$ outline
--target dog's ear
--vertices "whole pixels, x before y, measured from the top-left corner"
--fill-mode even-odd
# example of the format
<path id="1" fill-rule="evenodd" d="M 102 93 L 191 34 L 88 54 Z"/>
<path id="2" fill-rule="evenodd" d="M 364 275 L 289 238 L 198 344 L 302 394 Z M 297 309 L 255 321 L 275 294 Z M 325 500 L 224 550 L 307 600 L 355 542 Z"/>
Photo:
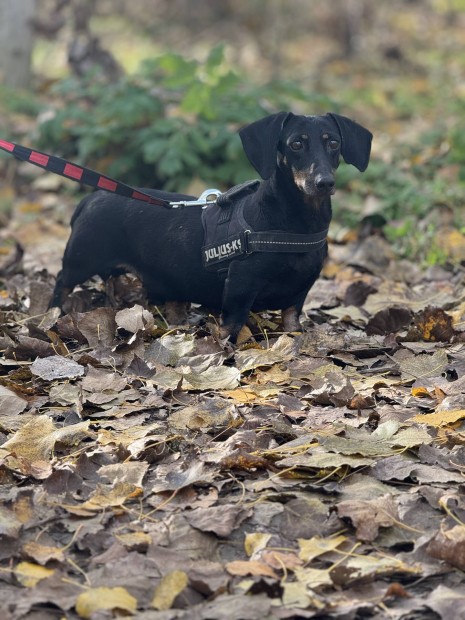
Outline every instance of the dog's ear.
<path id="1" fill-rule="evenodd" d="M 341 138 L 341 153 L 345 162 L 353 165 L 362 172 L 367 168 L 370 156 L 372 136 L 371 132 L 362 126 L 346 117 L 332 113 L 326 115 L 333 120 L 339 131 Z"/>
<path id="2" fill-rule="evenodd" d="M 280 112 L 261 119 L 246 126 L 239 131 L 240 136 L 244 150 L 251 164 L 264 180 L 270 178 L 276 168 L 277 162 L 277 149 L 281 133 L 285 123 L 293 114 L 289 112 Z"/>

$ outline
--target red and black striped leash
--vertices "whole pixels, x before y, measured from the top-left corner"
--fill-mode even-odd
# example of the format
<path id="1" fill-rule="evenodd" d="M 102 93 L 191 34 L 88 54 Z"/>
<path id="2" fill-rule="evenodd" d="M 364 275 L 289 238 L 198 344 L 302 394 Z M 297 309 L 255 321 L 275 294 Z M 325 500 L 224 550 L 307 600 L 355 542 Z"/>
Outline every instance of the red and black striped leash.
<path id="1" fill-rule="evenodd" d="M 25 161 L 64 177 L 71 179 L 80 183 L 86 185 L 155 205 L 171 208 L 177 204 L 150 195 L 144 192 L 87 168 L 78 165 L 74 163 L 58 157 L 31 149 L 15 143 L 0 139 L 0 149 L 5 151 L 11 154 L 20 160 Z"/>

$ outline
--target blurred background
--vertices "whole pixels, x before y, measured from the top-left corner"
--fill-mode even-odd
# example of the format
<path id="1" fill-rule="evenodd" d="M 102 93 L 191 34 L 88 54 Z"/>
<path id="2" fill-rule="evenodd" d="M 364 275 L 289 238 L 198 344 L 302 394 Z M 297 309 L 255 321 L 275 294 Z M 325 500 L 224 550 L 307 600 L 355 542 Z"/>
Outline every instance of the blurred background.
<path id="1" fill-rule="evenodd" d="M 132 184 L 199 193 L 208 185 L 224 189 L 256 175 L 244 157 L 236 131 L 243 125 L 280 109 L 313 115 L 331 110 L 355 119 L 375 134 L 372 163 L 363 175 L 342 163 L 338 176 L 333 237 L 340 242 L 354 234 L 375 234 L 387 240 L 396 255 L 430 265 L 464 262 L 465 138 L 463 119 L 465 108 L 465 0 L 391 0 L 383 3 L 361 0 L 102 0 L 0 0 L 0 136 L 62 156 Z M 48 239 L 65 238 L 70 214 L 82 187 L 2 155 L 0 161 L 0 225 L 25 243 L 39 235 L 37 226 L 49 233 Z"/>

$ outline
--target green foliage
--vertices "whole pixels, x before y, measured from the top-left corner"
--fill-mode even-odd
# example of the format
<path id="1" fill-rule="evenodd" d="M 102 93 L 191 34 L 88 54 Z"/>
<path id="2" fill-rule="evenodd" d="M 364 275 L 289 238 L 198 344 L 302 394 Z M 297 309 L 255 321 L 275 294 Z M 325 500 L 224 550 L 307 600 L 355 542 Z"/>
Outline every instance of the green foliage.
<path id="1" fill-rule="evenodd" d="M 436 239 L 440 222 L 434 223 L 441 206 L 452 213 L 453 223 L 459 228 L 465 224 L 463 205 L 465 201 L 465 176 L 462 169 L 465 159 L 465 144 L 462 133 L 458 127 L 451 130 L 448 143 L 446 129 L 439 125 L 433 129 L 418 135 L 415 144 L 396 148 L 392 161 L 388 162 L 373 158 L 363 176 L 351 167 L 342 165 L 338 174 L 338 186 L 345 189 L 349 198 L 349 209 L 335 209 L 335 217 L 348 227 L 355 228 L 363 215 L 363 202 L 368 195 L 374 195 L 378 206 L 375 212 L 370 211 L 370 217 L 380 216 L 384 221 L 383 231 L 398 256 L 419 260 L 427 265 L 444 264 L 449 259 L 444 250 L 437 246 Z M 351 210 L 350 204 L 356 205 Z"/>
<path id="2" fill-rule="evenodd" d="M 39 113 L 43 105 L 36 99 L 32 97 L 29 92 L 13 89 L 0 84 L 0 109 L 5 111 L 10 114 L 22 114 L 33 117 Z"/>
<path id="3" fill-rule="evenodd" d="M 65 104 L 55 111 L 54 117 L 40 125 L 40 146 L 99 170 L 129 183 L 173 190 L 182 190 L 196 177 L 206 184 L 227 187 L 250 178 L 253 174 L 243 152 L 236 132 L 239 127 L 275 110 L 295 108 L 297 102 L 311 103 L 312 107 L 335 107 L 325 98 L 311 97 L 295 84 L 279 82 L 258 86 L 248 83 L 228 67 L 222 45 L 212 50 L 205 62 L 187 59 L 177 54 L 169 53 L 145 62 L 136 76 L 126 76 L 112 84 L 104 84 L 94 75 L 89 75 L 83 80 L 69 78 L 58 84 L 56 91 Z"/>

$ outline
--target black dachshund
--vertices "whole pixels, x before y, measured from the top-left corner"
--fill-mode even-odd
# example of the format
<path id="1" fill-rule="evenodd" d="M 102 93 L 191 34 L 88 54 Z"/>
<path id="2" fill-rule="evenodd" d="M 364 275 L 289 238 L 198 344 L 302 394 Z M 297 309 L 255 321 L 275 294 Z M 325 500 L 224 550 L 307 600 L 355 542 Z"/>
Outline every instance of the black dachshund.
<path id="1" fill-rule="evenodd" d="M 203 209 L 198 206 L 170 209 L 99 191 L 85 198 L 78 206 L 71 221 L 72 232 L 65 251 L 62 270 L 58 276 L 51 305 L 60 306 L 72 288 L 96 274 L 106 279 L 113 274 L 129 271 L 141 277 L 151 303 L 195 302 L 222 313 L 221 336 L 235 341 L 251 310 L 281 309 L 284 330 L 297 331 L 301 329 L 299 317 L 308 292 L 320 274 L 327 251 L 326 237 L 332 214 L 330 196 L 335 192 L 335 173 L 341 157 L 361 171 L 366 169 L 370 155 L 372 133 L 347 117 L 329 113 L 323 116 L 305 116 L 282 112 L 266 117 L 243 128 L 240 135 L 246 155 L 263 180 L 251 182 L 234 188 Z M 192 196 L 152 190 L 143 191 L 169 201 L 194 200 Z"/>

